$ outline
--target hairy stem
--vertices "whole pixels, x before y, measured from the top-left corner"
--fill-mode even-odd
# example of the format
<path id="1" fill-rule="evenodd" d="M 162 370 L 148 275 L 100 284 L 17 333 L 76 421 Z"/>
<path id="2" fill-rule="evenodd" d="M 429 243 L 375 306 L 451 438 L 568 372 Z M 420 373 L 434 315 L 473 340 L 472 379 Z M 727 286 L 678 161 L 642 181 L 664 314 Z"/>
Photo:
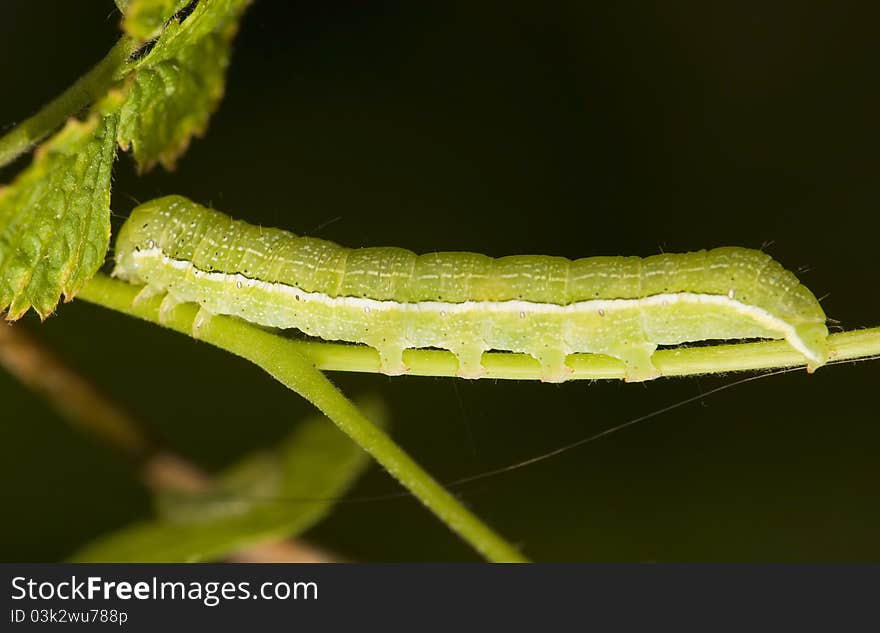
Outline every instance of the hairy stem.
<path id="1" fill-rule="evenodd" d="M 124 35 L 100 62 L 57 97 L 48 103 L 35 114 L 17 125 L 8 133 L 0 138 L 0 167 L 7 165 L 54 131 L 66 120 L 105 94 L 115 82 L 119 80 L 123 69 L 129 57 L 137 47 L 138 41 Z"/>
<path id="2" fill-rule="evenodd" d="M 481 521 L 426 472 L 337 389 L 315 365 L 314 359 L 303 352 L 301 344 L 273 334 L 239 320 L 225 317 L 214 317 L 199 329 L 199 339 L 249 360 L 266 371 L 280 382 L 309 400 L 370 455 L 451 529 L 489 560 L 497 562 L 521 562 L 525 560 L 518 550 L 507 542 Z M 139 288 L 99 275 L 92 279 L 79 295 L 82 299 L 147 320 L 159 323 L 158 300 L 147 301 L 134 306 L 133 301 Z M 192 304 L 179 306 L 163 325 L 186 334 L 192 334 L 196 309 Z"/>

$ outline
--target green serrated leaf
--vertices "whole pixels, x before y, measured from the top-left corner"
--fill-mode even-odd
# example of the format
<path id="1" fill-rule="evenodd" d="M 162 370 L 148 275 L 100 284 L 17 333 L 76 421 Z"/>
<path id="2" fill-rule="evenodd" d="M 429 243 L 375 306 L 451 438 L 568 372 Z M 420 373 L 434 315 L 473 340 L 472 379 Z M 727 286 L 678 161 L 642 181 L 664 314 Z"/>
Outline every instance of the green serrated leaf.
<path id="1" fill-rule="evenodd" d="M 150 52 L 133 65 L 134 71 L 129 96 L 121 111 L 118 140 L 123 149 L 132 148 L 140 171 L 148 170 L 158 162 L 168 169 L 173 169 L 176 160 L 186 149 L 192 137 L 205 133 L 211 114 L 215 111 L 224 92 L 225 73 L 229 63 L 231 42 L 237 29 L 238 19 L 250 0 L 201 0 L 183 21 L 173 18 L 167 24 Z"/>
<path id="2" fill-rule="evenodd" d="M 165 23 L 176 13 L 188 4 L 190 0 L 132 0 L 119 8 L 125 12 L 122 24 L 123 30 L 130 35 L 141 40 L 148 40 L 158 35 Z"/>
<path id="3" fill-rule="evenodd" d="M 223 473 L 209 491 L 192 494 L 163 494 L 158 498 L 159 519 L 134 524 L 99 539 L 77 552 L 71 559 L 82 562 L 190 562 L 220 559 L 245 547 L 301 534 L 329 513 L 335 502 L 365 470 L 369 462 L 368 456 L 325 417 L 315 417 L 305 421 L 273 451 L 264 451 L 249 456 Z M 386 416 L 377 401 L 359 405 L 378 424 Z"/>
<path id="4" fill-rule="evenodd" d="M 82 121 L 73 119 L 38 149 L 31 165 L 18 175 L 12 184 L 0 190 L 0 312 L 6 309 L 6 319 L 17 320 L 32 306 L 43 319 L 54 311 L 62 295 L 69 301 L 102 264 L 109 244 L 110 230 L 110 181 L 115 152 L 115 142 L 120 94 L 112 93 Z"/>

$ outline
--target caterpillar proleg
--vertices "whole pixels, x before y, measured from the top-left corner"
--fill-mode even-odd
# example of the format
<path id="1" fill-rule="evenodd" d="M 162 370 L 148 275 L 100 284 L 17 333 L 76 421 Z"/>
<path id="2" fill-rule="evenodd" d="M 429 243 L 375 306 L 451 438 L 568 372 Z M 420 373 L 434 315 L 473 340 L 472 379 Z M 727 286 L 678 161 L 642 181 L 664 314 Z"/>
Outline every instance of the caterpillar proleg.
<path id="1" fill-rule="evenodd" d="M 168 196 L 139 205 L 122 228 L 116 243 L 114 276 L 145 286 L 145 294 L 166 293 L 167 305 L 196 301 L 201 307 L 201 320 L 215 314 L 232 315 L 260 325 L 295 329 L 323 339 L 367 344 L 378 351 L 383 373 L 395 375 L 407 372 L 402 357 L 404 349 L 432 347 L 450 350 L 458 358 L 460 377 L 477 379 L 485 373 L 480 360 L 484 351 L 501 350 L 530 354 L 541 364 L 544 381 L 561 382 L 571 373 L 565 358 L 572 353 L 606 354 L 624 361 L 627 381 L 645 381 L 659 375 L 650 358 L 658 346 L 694 341 L 756 338 L 783 339 L 805 357 L 810 370 L 827 362 L 825 314 L 814 295 L 769 255 L 757 250 L 735 247 L 645 257 L 591 257 L 574 260 L 551 256 L 514 256 L 495 258 L 475 253 L 451 252 L 420 254 L 392 247 L 349 249 L 325 240 L 298 236 L 286 231 L 249 225 L 179 196 Z"/>

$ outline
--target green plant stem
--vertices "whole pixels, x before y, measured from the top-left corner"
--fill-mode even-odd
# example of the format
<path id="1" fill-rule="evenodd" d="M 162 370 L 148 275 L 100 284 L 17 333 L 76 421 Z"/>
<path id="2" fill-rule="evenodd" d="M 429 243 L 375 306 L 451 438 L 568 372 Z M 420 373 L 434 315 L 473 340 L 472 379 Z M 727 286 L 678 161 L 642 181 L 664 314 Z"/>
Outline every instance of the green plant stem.
<path id="1" fill-rule="evenodd" d="M 213 317 L 199 329 L 199 339 L 247 359 L 259 366 L 282 383 L 309 400 L 368 453 L 451 529 L 489 560 L 496 562 L 522 562 L 526 560 L 517 550 L 482 522 L 428 474 L 380 429 L 373 424 L 316 368 L 313 360 L 302 352 L 301 346 L 295 342 L 232 318 Z M 134 307 L 133 300 L 138 290 L 135 286 L 114 280 L 100 274 L 91 280 L 79 295 L 82 299 L 147 320 L 158 323 L 159 300 L 146 301 Z M 163 325 L 186 334 L 191 334 L 197 309 L 190 303 L 176 308 Z"/>
<path id="2" fill-rule="evenodd" d="M 7 165 L 58 128 L 65 120 L 105 94 L 120 77 L 128 59 L 139 43 L 131 37 L 123 36 L 100 62 L 57 97 L 48 103 L 35 114 L 17 125 L 8 133 L 0 138 L 0 167 Z"/>
<path id="3" fill-rule="evenodd" d="M 662 376 L 666 377 L 805 366 L 805 358 L 784 341 L 762 341 L 758 342 L 657 350 L 651 358 Z M 297 344 L 302 353 L 312 358 L 318 368 L 327 371 L 379 372 L 379 359 L 376 351 L 364 346 L 299 340 Z M 829 362 L 838 362 L 880 356 L 880 327 L 833 334 L 829 336 Z M 536 360 L 526 355 L 498 352 L 484 354 L 482 362 L 487 371 L 485 379 L 541 380 L 542 371 Z M 594 354 L 573 354 L 566 361 L 573 371 L 567 380 L 623 379 L 625 372 L 624 364 L 618 359 Z M 409 375 L 430 376 L 457 376 L 458 364 L 454 355 L 447 351 L 431 350 L 406 350 L 404 356 Z"/>

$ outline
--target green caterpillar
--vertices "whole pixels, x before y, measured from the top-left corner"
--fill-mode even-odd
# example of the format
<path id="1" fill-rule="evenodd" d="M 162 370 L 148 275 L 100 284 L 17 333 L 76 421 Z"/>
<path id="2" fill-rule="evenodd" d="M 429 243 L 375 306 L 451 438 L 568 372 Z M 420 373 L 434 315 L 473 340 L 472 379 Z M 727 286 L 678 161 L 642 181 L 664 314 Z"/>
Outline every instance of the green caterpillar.
<path id="1" fill-rule="evenodd" d="M 513 256 L 494 259 L 477 253 L 451 252 L 417 255 L 401 248 L 348 248 L 323 240 L 247 224 L 178 196 L 168 196 L 136 207 L 117 238 L 115 276 L 146 286 L 145 294 L 166 293 L 163 311 L 181 302 L 198 302 L 204 315 L 229 314 L 264 326 L 292 328 L 323 339 L 364 343 L 379 351 L 382 371 L 393 376 L 408 371 L 401 356 L 405 349 L 431 347 L 449 350 L 458 357 L 460 377 L 477 378 L 484 374 L 480 356 L 487 350 L 507 350 L 529 354 L 540 362 L 544 381 L 563 382 L 571 371 L 564 361 L 572 353 L 608 354 L 625 362 L 627 381 L 641 381 L 659 376 L 650 358 L 658 346 L 701 340 L 757 338 L 783 339 L 804 356 L 811 370 L 827 362 L 826 317 L 816 297 L 791 273 L 762 251 L 736 247 L 646 257 L 592 257 L 574 260 L 550 256 Z"/>

